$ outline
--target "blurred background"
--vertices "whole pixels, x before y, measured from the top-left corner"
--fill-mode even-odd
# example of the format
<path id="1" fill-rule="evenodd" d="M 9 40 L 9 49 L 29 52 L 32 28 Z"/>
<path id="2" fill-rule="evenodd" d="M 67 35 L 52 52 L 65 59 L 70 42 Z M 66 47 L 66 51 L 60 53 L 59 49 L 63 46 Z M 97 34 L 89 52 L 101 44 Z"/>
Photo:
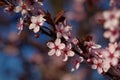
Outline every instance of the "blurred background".
<path id="1" fill-rule="evenodd" d="M 12 14 L 6 13 L 4 12 L 3 7 L 0 7 L 0 80 L 105 80 L 105 79 L 102 75 L 98 74 L 96 70 L 91 70 L 90 66 L 89 66 L 84 63 L 82 63 L 78 71 L 72 72 L 70 71 L 72 66 L 71 65 L 71 61 L 66 62 L 62 62 L 62 58 L 58 58 L 55 56 L 50 57 L 47 55 L 48 49 L 46 46 L 46 42 L 51 39 L 43 34 L 39 34 L 39 38 L 35 39 L 33 32 L 28 30 L 28 28 L 24 28 L 24 29 L 21 34 L 22 35 L 17 35 L 17 23 L 21 15 L 16 13 Z M 63 10 L 67 11 L 65 15 L 67 19 L 72 24 L 73 28 L 72 35 L 73 35 L 79 38 L 88 34 L 93 36 L 96 42 L 104 47 L 108 44 L 108 40 L 103 37 L 103 34 L 104 30 L 102 26 L 103 25 L 98 24 L 98 22 L 97 18 L 101 18 L 101 15 L 102 11 L 109 9 L 109 0 L 44 0 L 43 5 L 44 3 L 43 7 L 46 11 L 48 10 L 51 14 L 53 18 L 55 14 L 61 10 Z M 120 7 L 120 4 L 117 4 L 118 7 Z"/>

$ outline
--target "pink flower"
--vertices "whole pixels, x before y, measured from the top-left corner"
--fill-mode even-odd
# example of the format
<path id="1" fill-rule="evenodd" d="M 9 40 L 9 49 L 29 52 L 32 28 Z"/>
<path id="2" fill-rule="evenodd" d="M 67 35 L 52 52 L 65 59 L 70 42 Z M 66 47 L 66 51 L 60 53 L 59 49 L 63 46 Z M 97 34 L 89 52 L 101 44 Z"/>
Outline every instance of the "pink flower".
<path id="1" fill-rule="evenodd" d="M 18 34 L 20 34 L 23 29 L 23 19 L 21 17 L 18 24 L 18 28 L 19 32 Z"/>
<path id="2" fill-rule="evenodd" d="M 27 5 L 26 3 L 25 3 L 21 0 L 20 0 L 17 7 L 13 10 L 17 13 L 22 12 L 20 13 L 24 16 L 27 14 L 30 9 Z"/>
<path id="3" fill-rule="evenodd" d="M 116 50 L 118 45 L 117 44 L 117 43 L 112 44 L 114 43 L 110 43 L 108 47 L 107 46 L 106 50 L 103 51 L 102 54 L 106 61 L 108 61 L 112 66 L 116 66 L 117 65 L 119 60 L 120 54 L 118 50 Z"/>
<path id="4" fill-rule="evenodd" d="M 109 39 L 110 42 L 115 42 L 119 37 L 120 36 L 119 29 L 115 29 L 113 30 L 109 30 L 104 32 L 104 37 Z"/>
<path id="5" fill-rule="evenodd" d="M 63 61 L 67 61 L 68 59 L 68 57 L 72 57 L 76 54 L 71 50 L 72 46 L 71 44 L 67 45 L 62 51 L 62 53 L 65 58 L 64 57 Z"/>
<path id="6" fill-rule="evenodd" d="M 51 50 L 48 52 L 48 55 L 51 56 L 55 54 L 57 55 L 55 56 L 60 56 L 61 55 L 62 49 L 66 48 L 65 47 L 65 44 L 60 42 L 62 41 L 60 39 L 56 39 L 54 43 L 52 42 L 48 42 L 47 45 Z"/>
<path id="7" fill-rule="evenodd" d="M 39 32 L 40 28 L 41 25 L 42 27 L 43 23 L 47 20 L 43 18 L 45 16 L 41 15 L 38 15 L 40 16 L 35 16 L 37 17 L 33 16 L 31 18 L 31 22 L 32 22 L 29 27 L 29 29 L 33 29 L 34 33 L 35 33 Z"/>
<path id="8" fill-rule="evenodd" d="M 103 12 L 103 16 L 105 20 L 104 27 L 106 29 L 111 29 L 111 30 L 115 28 L 119 25 L 120 11 L 120 10 L 113 10 L 111 11 L 107 11 Z"/>
<path id="9" fill-rule="evenodd" d="M 71 26 L 66 24 L 66 21 L 64 21 L 64 24 L 60 23 L 57 25 L 56 24 L 57 34 L 57 38 L 61 38 L 62 37 L 67 40 L 69 39 L 70 33 L 70 32 L 72 28 Z"/>
<path id="10" fill-rule="evenodd" d="M 74 66 L 71 70 L 72 72 L 76 70 L 80 67 L 80 63 L 84 61 L 83 57 L 79 57 L 79 59 L 75 59 L 73 62 L 73 66 Z"/>
<path id="11" fill-rule="evenodd" d="M 101 59 L 94 59 L 96 58 L 92 59 L 93 62 L 92 69 L 97 69 L 98 73 L 100 74 L 104 72 L 103 69 L 103 60 Z"/>

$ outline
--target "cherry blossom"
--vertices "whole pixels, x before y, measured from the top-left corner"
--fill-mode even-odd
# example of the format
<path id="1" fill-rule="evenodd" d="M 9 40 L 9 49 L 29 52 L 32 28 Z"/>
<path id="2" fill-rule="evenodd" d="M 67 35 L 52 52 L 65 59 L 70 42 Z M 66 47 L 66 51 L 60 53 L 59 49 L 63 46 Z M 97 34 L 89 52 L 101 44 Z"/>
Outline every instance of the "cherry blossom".
<path id="1" fill-rule="evenodd" d="M 106 29 L 111 29 L 111 30 L 115 28 L 119 25 L 120 11 L 120 10 L 118 10 L 114 9 L 116 10 L 105 11 L 103 12 L 103 16 L 105 20 L 104 27 Z"/>
<path id="2" fill-rule="evenodd" d="M 60 24 L 56 25 L 57 32 L 56 30 L 57 34 L 57 38 L 61 38 L 62 37 L 66 39 L 67 41 L 69 39 L 70 33 L 70 32 L 72 28 L 71 26 L 66 24 L 66 22 L 65 20 L 63 25 L 63 23 L 58 23 Z"/>
<path id="3" fill-rule="evenodd" d="M 104 37 L 109 39 L 110 42 L 114 42 L 119 38 L 120 34 L 119 29 L 115 29 L 113 30 L 109 30 L 104 32 Z"/>
<path id="4" fill-rule="evenodd" d="M 23 29 L 23 22 L 24 22 L 22 18 L 20 18 L 19 22 L 17 26 L 18 26 L 18 30 L 19 30 L 18 34 L 20 34 Z"/>
<path id="5" fill-rule="evenodd" d="M 62 50 L 62 54 L 63 54 L 65 58 L 64 57 L 63 61 L 67 61 L 68 59 L 68 57 L 72 57 L 76 54 L 71 50 L 72 47 L 70 43 L 69 45 L 68 45 Z"/>
<path id="6" fill-rule="evenodd" d="M 30 31 L 32 28 L 34 32 L 35 33 L 39 32 L 40 28 L 41 25 L 42 27 L 43 23 L 47 20 L 43 18 L 45 16 L 41 14 L 42 15 L 36 16 L 32 16 L 31 18 L 31 22 L 32 22 L 29 27 Z"/>
<path id="7" fill-rule="evenodd" d="M 52 42 L 48 42 L 47 45 L 51 50 L 48 52 L 48 55 L 51 56 L 55 54 L 56 56 L 60 56 L 62 52 L 62 48 L 63 50 L 65 48 L 65 44 L 60 42 L 62 41 L 60 39 L 56 39 L 54 43 Z"/>
<path id="8" fill-rule="evenodd" d="M 98 59 L 93 59 L 93 62 L 92 69 L 97 69 L 98 73 L 101 73 L 99 74 L 103 73 L 102 64 L 102 60 L 100 59 L 96 60 Z"/>
<path id="9" fill-rule="evenodd" d="M 120 58 L 120 53 L 117 49 L 116 51 L 118 45 L 116 44 L 118 43 L 110 43 L 108 47 L 107 47 L 105 51 L 104 50 L 102 54 L 106 61 L 108 61 L 112 66 L 116 66 L 118 64 L 119 56 Z"/>
<path id="10" fill-rule="evenodd" d="M 74 66 L 71 70 L 72 72 L 76 70 L 80 67 L 80 63 L 84 61 L 83 57 L 79 57 L 79 59 L 75 59 L 73 62 L 73 66 Z"/>
<path id="11" fill-rule="evenodd" d="M 30 12 L 30 8 L 27 6 L 28 5 L 21 0 L 18 2 L 18 6 L 16 7 L 15 7 L 14 11 L 17 13 L 21 12 L 21 13 L 24 17 L 28 12 L 29 10 Z"/>

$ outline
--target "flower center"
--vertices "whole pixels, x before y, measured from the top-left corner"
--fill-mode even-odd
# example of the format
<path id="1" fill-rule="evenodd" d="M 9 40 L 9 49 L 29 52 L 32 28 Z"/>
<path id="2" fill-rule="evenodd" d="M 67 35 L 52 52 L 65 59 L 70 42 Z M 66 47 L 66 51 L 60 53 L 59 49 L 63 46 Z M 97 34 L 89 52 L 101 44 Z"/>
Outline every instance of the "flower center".
<path id="1" fill-rule="evenodd" d="M 114 19 L 115 17 L 112 13 L 110 16 L 110 19 Z"/>
<path id="2" fill-rule="evenodd" d="M 20 7 L 22 7 L 22 9 L 26 9 L 26 5 L 24 4 Z"/>
<path id="3" fill-rule="evenodd" d="M 109 58 L 112 58 L 110 59 L 114 58 L 114 54 L 111 53 L 109 56 Z"/>
<path id="4" fill-rule="evenodd" d="M 55 46 L 54 49 L 57 50 L 60 48 L 57 46 Z"/>
<path id="5" fill-rule="evenodd" d="M 37 27 L 38 25 L 39 27 L 39 22 L 38 21 L 35 23 Z"/>

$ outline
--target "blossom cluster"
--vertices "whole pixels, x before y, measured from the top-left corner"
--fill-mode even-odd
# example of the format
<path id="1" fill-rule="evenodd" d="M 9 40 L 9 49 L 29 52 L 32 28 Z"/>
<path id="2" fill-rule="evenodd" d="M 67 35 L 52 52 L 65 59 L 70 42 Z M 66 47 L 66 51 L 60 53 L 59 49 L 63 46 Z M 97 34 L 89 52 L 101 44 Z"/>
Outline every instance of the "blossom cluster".
<path id="1" fill-rule="evenodd" d="M 117 42 L 117 38 L 118 40 L 120 36 L 120 10 L 116 9 L 117 8 L 108 11 L 104 11 L 103 14 L 104 20 L 105 20 L 104 24 L 104 28 L 108 30 L 104 32 L 104 37 L 109 39 L 110 43 L 108 45 L 105 49 L 102 49 L 102 46 L 98 44 L 95 43 L 93 39 L 89 36 L 87 38 L 81 39 L 76 38 L 71 35 L 72 27 L 72 25 L 68 24 L 65 17 L 63 15 L 65 14 L 62 12 L 58 13 L 54 19 L 54 21 L 51 17 L 50 13 L 44 11 L 41 7 L 44 4 L 38 0 L 33 0 L 33 3 L 29 4 L 30 2 L 27 0 L 18 0 L 18 5 L 12 6 L 12 8 L 11 10 L 11 6 L 6 7 L 5 10 L 9 11 L 14 10 L 13 11 L 17 13 L 21 13 L 22 17 L 20 19 L 18 23 L 18 27 L 19 33 L 20 34 L 23 29 L 23 26 L 28 26 L 30 31 L 32 29 L 35 34 L 39 32 L 41 32 L 52 38 L 53 40 L 47 42 L 47 46 L 50 50 L 49 49 L 48 55 L 51 56 L 55 55 L 57 57 L 62 57 L 64 62 L 69 60 L 70 58 L 74 61 L 72 61 L 73 67 L 70 71 L 74 71 L 78 69 L 80 65 L 80 63 L 85 62 L 89 64 L 92 68 L 93 69 L 97 69 L 98 73 L 100 73 L 100 74 L 109 72 L 109 69 L 113 67 L 119 66 L 120 52 L 120 43 Z M 46 23 L 50 25 L 52 27 L 48 27 L 44 26 L 44 23 Z M 33 6 L 36 4 L 40 6 L 40 7 Z M 36 10 L 37 8 L 37 12 Z"/>
<path id="2" fill-rule="evenodd" d="M 104 37 L 109 39 L 110 42 L 115 42 L 120 36 L 120 20 L 119 22 L 120 18 L 120 10 L 118 9 L 111 9 L 113 10 L 105 11 L 103 12 L 103 16 L 105 20 L 104 25 L 103 25 L 105 29 L 106 29 L 108 30 L 104 32 Z"/>

